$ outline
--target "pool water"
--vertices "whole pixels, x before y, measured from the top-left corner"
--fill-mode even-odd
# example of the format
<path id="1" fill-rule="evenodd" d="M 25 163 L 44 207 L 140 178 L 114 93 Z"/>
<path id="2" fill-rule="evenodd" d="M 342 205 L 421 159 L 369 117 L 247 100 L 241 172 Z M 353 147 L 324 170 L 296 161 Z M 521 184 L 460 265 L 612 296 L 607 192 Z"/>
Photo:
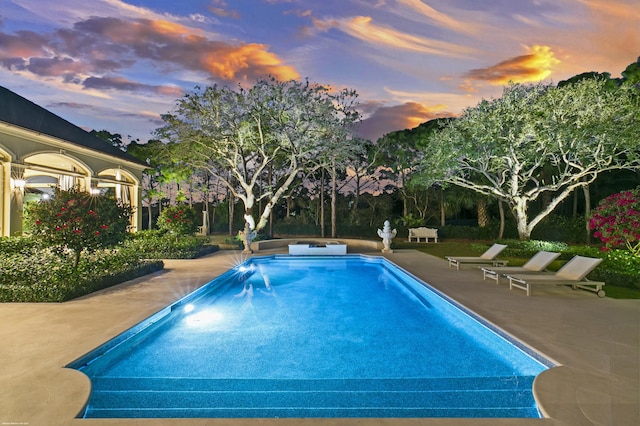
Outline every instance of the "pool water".
<path id="1" fill-rule="evenodd" d="M 536 375 L 553 365 L 475 316 L 383 258 L 350 255 L 333 257 L 268 256 L 249 260 L 70 365 L 91 377 L 92 394 L 82 417 L 90 418 L 265 417 L 540 417 L 530 388 Z"/>

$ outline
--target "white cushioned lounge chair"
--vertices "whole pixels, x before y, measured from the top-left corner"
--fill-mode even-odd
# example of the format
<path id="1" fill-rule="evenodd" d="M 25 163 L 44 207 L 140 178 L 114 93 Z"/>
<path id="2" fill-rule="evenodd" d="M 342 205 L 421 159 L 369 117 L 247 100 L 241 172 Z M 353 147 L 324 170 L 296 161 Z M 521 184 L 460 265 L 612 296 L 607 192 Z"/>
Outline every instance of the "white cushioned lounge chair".
<path id="1" fill-rule="evenodd" d="M 496 257 L 508 246 L 501 244 L 494 244 L 482 254 L 478 257 L 465 257 L 447 256 L 446 258 L 449 263 L 449 267 L 454 266 L 459 270 L 461 264 L 488 264 L 492 266 L 506 266 L 508 261 L 496 259 Z"/>
<path id="2" fill-rule="evenodd" d="M 492 266 L 481 267 L 483 274 L 483 280 L 486 280 L 487 278 L 495 280 L 497 285 L 499 282 L 500 275 L 523 273 L 538 272 L 545 271 L 548 265 L 558 257 L 560 253 L 544 251 L 538 251 L 535 255 L 528 260 L 523 266 L 518 266 L 490 267 Z"/>
<path id="3" fill-rule="evenodd" d="M 579 256 L 575 256 L 555 273 L 549 273 L 547 272 L 507 275 L 511 289 L 516 288 L 522 289 L 526 291 L 527 296 L 531 296 L 531 287 L 534 285 L 571 285 L 573 289 L 580 288 L 594 292 L 600 297 L 605 297 L 605 292 L 601 289 L 606 283 L 586 280 L 586 277 L 603 259 Z"/>

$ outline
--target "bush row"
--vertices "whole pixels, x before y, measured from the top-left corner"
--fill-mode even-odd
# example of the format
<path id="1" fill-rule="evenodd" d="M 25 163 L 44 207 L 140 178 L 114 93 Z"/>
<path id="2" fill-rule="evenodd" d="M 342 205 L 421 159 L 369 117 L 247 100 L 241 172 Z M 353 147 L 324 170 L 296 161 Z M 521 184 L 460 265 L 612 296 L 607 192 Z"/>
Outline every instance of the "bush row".
<path id="1" fill-rule="evenodd" d="M 190 259 L 214 252 L 219 249 L 217 246 L 208 245 L 208 239 L 194 236 L 181 236 L 177 238 L 172 234 L 161 231 L 140 231 L 130 236 L 125 242 L 124 246 L 142 255 L 145 259 Z"/>
<path id="2" fill-rule="evenodd" d="M 559 259 L 567 261 L 577 255 L 599 258 L 603 259 L 596 269 L 589 274 L 588 278 L 595 281 L 603 281 L 608 285 L 631 288 L 640 290 L 640 258 L 627 250 L 618 250 L 602 251 L 598 247 L 582 245 L 569 245 L 565 243 L 534 240 L 527 241 L 511 240 L 501 240 L 500 242 L 508 245 L 504 252 L 508 256 L 528 258 L 540 250 L 560 252 Z"/>
<path id="3" fill-rule="evenodd" d="M 20 253 L 3 256 L 0 260 L 0 302 L 62 302 L 147 274 L 162 269 L 163 265 L 162 260 L 142 260 L 129 251 L 114 249 L 97 251 L 87 256 L 74 270 L 72 261 L 73 253 L 69 252 L 61 254 L 49 249 L 40 249 L 30 255 Z"/>
<path id="4" fill-rule="evenodd" d="M 534 228 L 531 238 L 539 240 L 562 241 L 574 244 L 581 244 L 586 242 L 586 226 L 584 218 L 573 219 L 555 215 L 550 215 Z M 499 236 L 499 221 L 494 220 L 487 226 L 482 228 L 475 225 L 450 224 L 443 226 L 436 224 L 429 224 L 424 226 L 438 229 L 439 239 L 494 240 Z M 319 225 L 282 222 L 274 224 L 274 235 L 301 235 L 318 236 L 322 232 Z M 383 227 L 384 217 L 379 222 L 371 226 L 339 224 L 337 231 L 338 237 L 378 238 L 376 230 Z M 518 239 L 518 234 L 514 220 L 506 220 L 503 238 L 512 239 Z M 408 228 L 400 219 L 390 220 L 392 228 L 397 230 L 397 237 L 406 237 L 408 233 Z M 326 226 L 326 232 L 330 234 L 330 226 Z"/>
<path id="5" fill-rule="evenodd" d="M 217 250 L 217 246 L 209 246 L 207 239 L 192 237 L 177 237 L 160 232 L 149 233 L 139 232 L 115 248 L 99 250 L 85 254 L 76 269 L 73 265 L 74 254 L 71 250 L 61 251 L 54 248 L 42 247 L 31 238 L 0 238 L 0 286 L 0 302 L 63 302 L 162 269 L 164 263 L 159 259 L 174 258 L 193 258 Z"/>

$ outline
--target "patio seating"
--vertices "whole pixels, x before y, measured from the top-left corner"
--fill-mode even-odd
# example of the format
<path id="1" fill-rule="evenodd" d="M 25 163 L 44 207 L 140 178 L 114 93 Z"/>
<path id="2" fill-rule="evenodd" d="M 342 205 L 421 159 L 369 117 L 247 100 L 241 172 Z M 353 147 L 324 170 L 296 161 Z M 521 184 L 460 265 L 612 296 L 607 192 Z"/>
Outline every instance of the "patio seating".
<path id="1" fill-rule="evenodd" d="M 510 289 L 519 288 L 526 291 L 527 296 L 531 296 L 531 289 L 533 285 L 570 285 L 574 289 L 579 288 L 594 292 L 600 297 L 605 297 L 605 292 L 601 289 L 605 284 L 604 282 L 592 281 L 587 280 L 586 276 L 603 260 L 598 258 L 592 258 L 580 256 L 575 256 L 555 273 L 543 272 L 512 275 L 507 274 L 507 278 L 509 279 Z"/>
<path id="2" fill-rule="evenodd" d="M 412 242 L 415 239 L 419 243 L 421 239 L 424 239 L 427 244 L 431 238 L 436 244 L 438 241 L 438 230 L 434 228 L 418 227 L 420 228 L 408 228 L 408 242 Z"/>
<path id="3" fill-rule="evenodd" d="M 506 266 L 508 261 L 496 259 L 496 258 L 508 245 L 498 244 L 494 244 L 481 255 L 478 257 L 463 257 L 447 256 L 446 258 L 449 263 L 449 267 L 454 266 L 459 270 L 461 264 L 488 264 L 492 266 Z"/>
<path id="4" fill-rule="evenodd" d="M 520 273 L 540 272 L 545 270 L 548 265 L 560 255 L 560 253 L 544 251 L 538 251 L 535 255 L 528 260 L 523 266 L 485 267 L 481 267 L 483 274 L 483 280 L 486 280 L 487 278 L 495 280 L 497 285 L 499 282 L 500 275 Z"/>

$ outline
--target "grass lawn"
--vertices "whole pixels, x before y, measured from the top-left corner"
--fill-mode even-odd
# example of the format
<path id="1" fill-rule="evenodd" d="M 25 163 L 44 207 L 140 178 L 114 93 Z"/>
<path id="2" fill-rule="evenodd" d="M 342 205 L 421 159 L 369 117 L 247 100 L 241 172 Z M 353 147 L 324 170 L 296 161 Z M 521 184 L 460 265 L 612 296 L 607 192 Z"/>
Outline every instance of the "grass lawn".
<path id="1" fill-rule="evenodd" d="M 457 241 L 450 241 L 435 243 L 410 243 L 403 241 L 394 241 L 393 248 L 400 249 L 415 249 L 434 256 L 444 258 L 451 255 L 462 256 L 479 256 L 484 251 L 473 245 L 481 245 L 481 242 Z M 640 290 L 610 285 L 605 285 L 604 289 L 607 297 L 618 299 L 640 299 Z M 504 256 L 499 256 L 500 259 L 509 260 L 509 266 L 522 266 L 529 258 L 524 258 Z M 555 261 L 550 264 L 548 269 L 554 271 L 558 270 L 565 262 L 563 261 Z"/>

